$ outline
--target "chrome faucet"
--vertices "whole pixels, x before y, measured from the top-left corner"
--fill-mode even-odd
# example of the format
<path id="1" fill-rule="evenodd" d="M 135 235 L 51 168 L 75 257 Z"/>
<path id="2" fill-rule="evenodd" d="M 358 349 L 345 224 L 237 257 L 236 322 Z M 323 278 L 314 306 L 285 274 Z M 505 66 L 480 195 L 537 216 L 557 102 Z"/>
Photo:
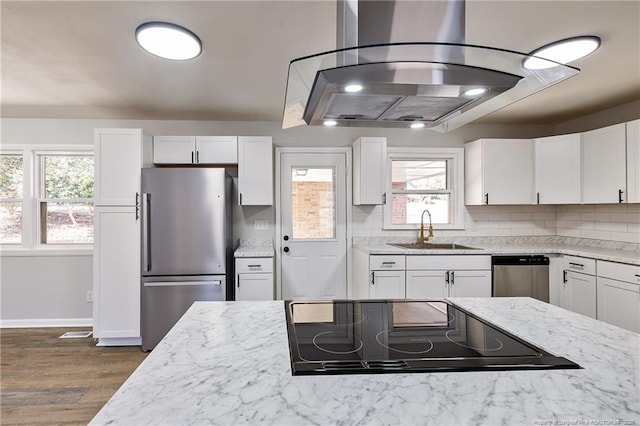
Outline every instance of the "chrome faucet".
<path id="1" fill-rule="evenodd" d="M 420 231 L 419 233 L 418 244 L 424 244 L 426 240 L 427 241 L 434 236 L 433 233 L 432 220 L 430 212 L 426 209 L 422 212 L 421 219 Z M 429 222 L 428 235 L 425 239 L 424 232 L 424 214 L 427 213 L 429 217 Z"/>

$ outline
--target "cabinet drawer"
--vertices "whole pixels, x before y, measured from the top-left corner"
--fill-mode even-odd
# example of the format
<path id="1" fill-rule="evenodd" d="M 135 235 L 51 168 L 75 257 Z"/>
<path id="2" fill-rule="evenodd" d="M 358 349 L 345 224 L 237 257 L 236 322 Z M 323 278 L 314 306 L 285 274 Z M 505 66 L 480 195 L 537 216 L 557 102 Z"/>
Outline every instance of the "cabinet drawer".
<path id="1" fill-rule="evenodd" d="M 236 269 L 235 273 L 258 273 L 273 272 L 273 258 L 269 257 L 270 258 L 236 258 L 235 263 Z"/>
<path id="2" fill-rule="evenodd" d="M 406 263 L 407 265 L 407 270 L 491 270 L 491 255 L 408 255 Z"/>
<path id="3" fill-rule="evenodd" d="M 585 258 L 573 256 L 566 256 L 566 254 L 563 258 L 563 267 L 565 270 L 578 272 L 590 275 L 595 275 L 596 271 L 596 261 L 592 259 Z"/>
<path id="4" fill-rule="evenodd" d="M 373 255 L 369 257 L 370 263 L 369 270 L 405 270 L 405 255 Z"/>
<path id="5" fill-rule="evenodd" d="M 598 277 L 604 277 L 616 280 L 623 281 L 640 285 L 640 266 L 603 261 L 597 261 L 597 273 Z"/>

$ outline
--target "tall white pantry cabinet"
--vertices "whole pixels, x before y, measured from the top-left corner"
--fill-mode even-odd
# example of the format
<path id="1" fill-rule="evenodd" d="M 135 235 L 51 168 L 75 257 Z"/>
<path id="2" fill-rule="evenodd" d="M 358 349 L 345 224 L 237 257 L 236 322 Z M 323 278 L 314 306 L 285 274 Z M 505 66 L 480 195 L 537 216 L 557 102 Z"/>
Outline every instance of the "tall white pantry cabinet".
<path id="1" fill-rule="evenodd" d="M 152 166 L 152 137 L 146 134 L 140 129 L 94 129 L 95 164 L 94 197 L 95 202 L 93 287 L 94 291 L 93 314 L 93 336 L 98 339 L 98 346 L 141 345 L 140 319 L 140 206 L 141 168 Z"/>

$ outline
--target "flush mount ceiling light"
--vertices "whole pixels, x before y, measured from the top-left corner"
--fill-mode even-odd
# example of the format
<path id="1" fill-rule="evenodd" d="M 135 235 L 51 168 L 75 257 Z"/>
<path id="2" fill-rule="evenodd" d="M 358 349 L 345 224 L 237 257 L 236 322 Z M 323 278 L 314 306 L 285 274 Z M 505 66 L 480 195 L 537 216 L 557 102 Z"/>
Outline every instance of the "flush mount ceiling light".
<path id="1" fill-rule="evenodd" d="M 164 22 L 150 22 L 139 25 L 135 33 L 137 42 L 143 49 L 156 56 L 167 59 L 174 60 L 185 60 L 192 59 L 200 55 L 202 48 L 202 44 L 199 38 L 192 32 L 183 27 L 175 24 Z"/>
<path id="2" fill-rule="evenodd" d="M 524 60 L 523 65 L 526 69 L 534 70 L 545 69 L 555 67 L 561 64 L 566 64 L 587 56 L 598 48 L 601 42 L 600 38 L 596 36 L 580 36 L 557 41 L 541 47 L 531 52 L 528 57 Z"/>

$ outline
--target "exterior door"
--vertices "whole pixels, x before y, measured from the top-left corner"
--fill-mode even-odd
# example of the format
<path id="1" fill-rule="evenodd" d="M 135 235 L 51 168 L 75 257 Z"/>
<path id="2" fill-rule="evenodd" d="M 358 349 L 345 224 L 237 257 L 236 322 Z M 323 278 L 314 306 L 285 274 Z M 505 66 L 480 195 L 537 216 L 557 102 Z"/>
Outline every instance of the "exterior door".
<path id="1" fill-rule="evenodd" d="M 281 205 L 279 218 L 281 225 L 281 278 L 283 299 L 320 298 L 343 299 L 347 297 L 346 280 L 347 276 L 346 201 L 346 153 L 290 153 L 282 152 L 280 159 L 280 177 Z"/>

